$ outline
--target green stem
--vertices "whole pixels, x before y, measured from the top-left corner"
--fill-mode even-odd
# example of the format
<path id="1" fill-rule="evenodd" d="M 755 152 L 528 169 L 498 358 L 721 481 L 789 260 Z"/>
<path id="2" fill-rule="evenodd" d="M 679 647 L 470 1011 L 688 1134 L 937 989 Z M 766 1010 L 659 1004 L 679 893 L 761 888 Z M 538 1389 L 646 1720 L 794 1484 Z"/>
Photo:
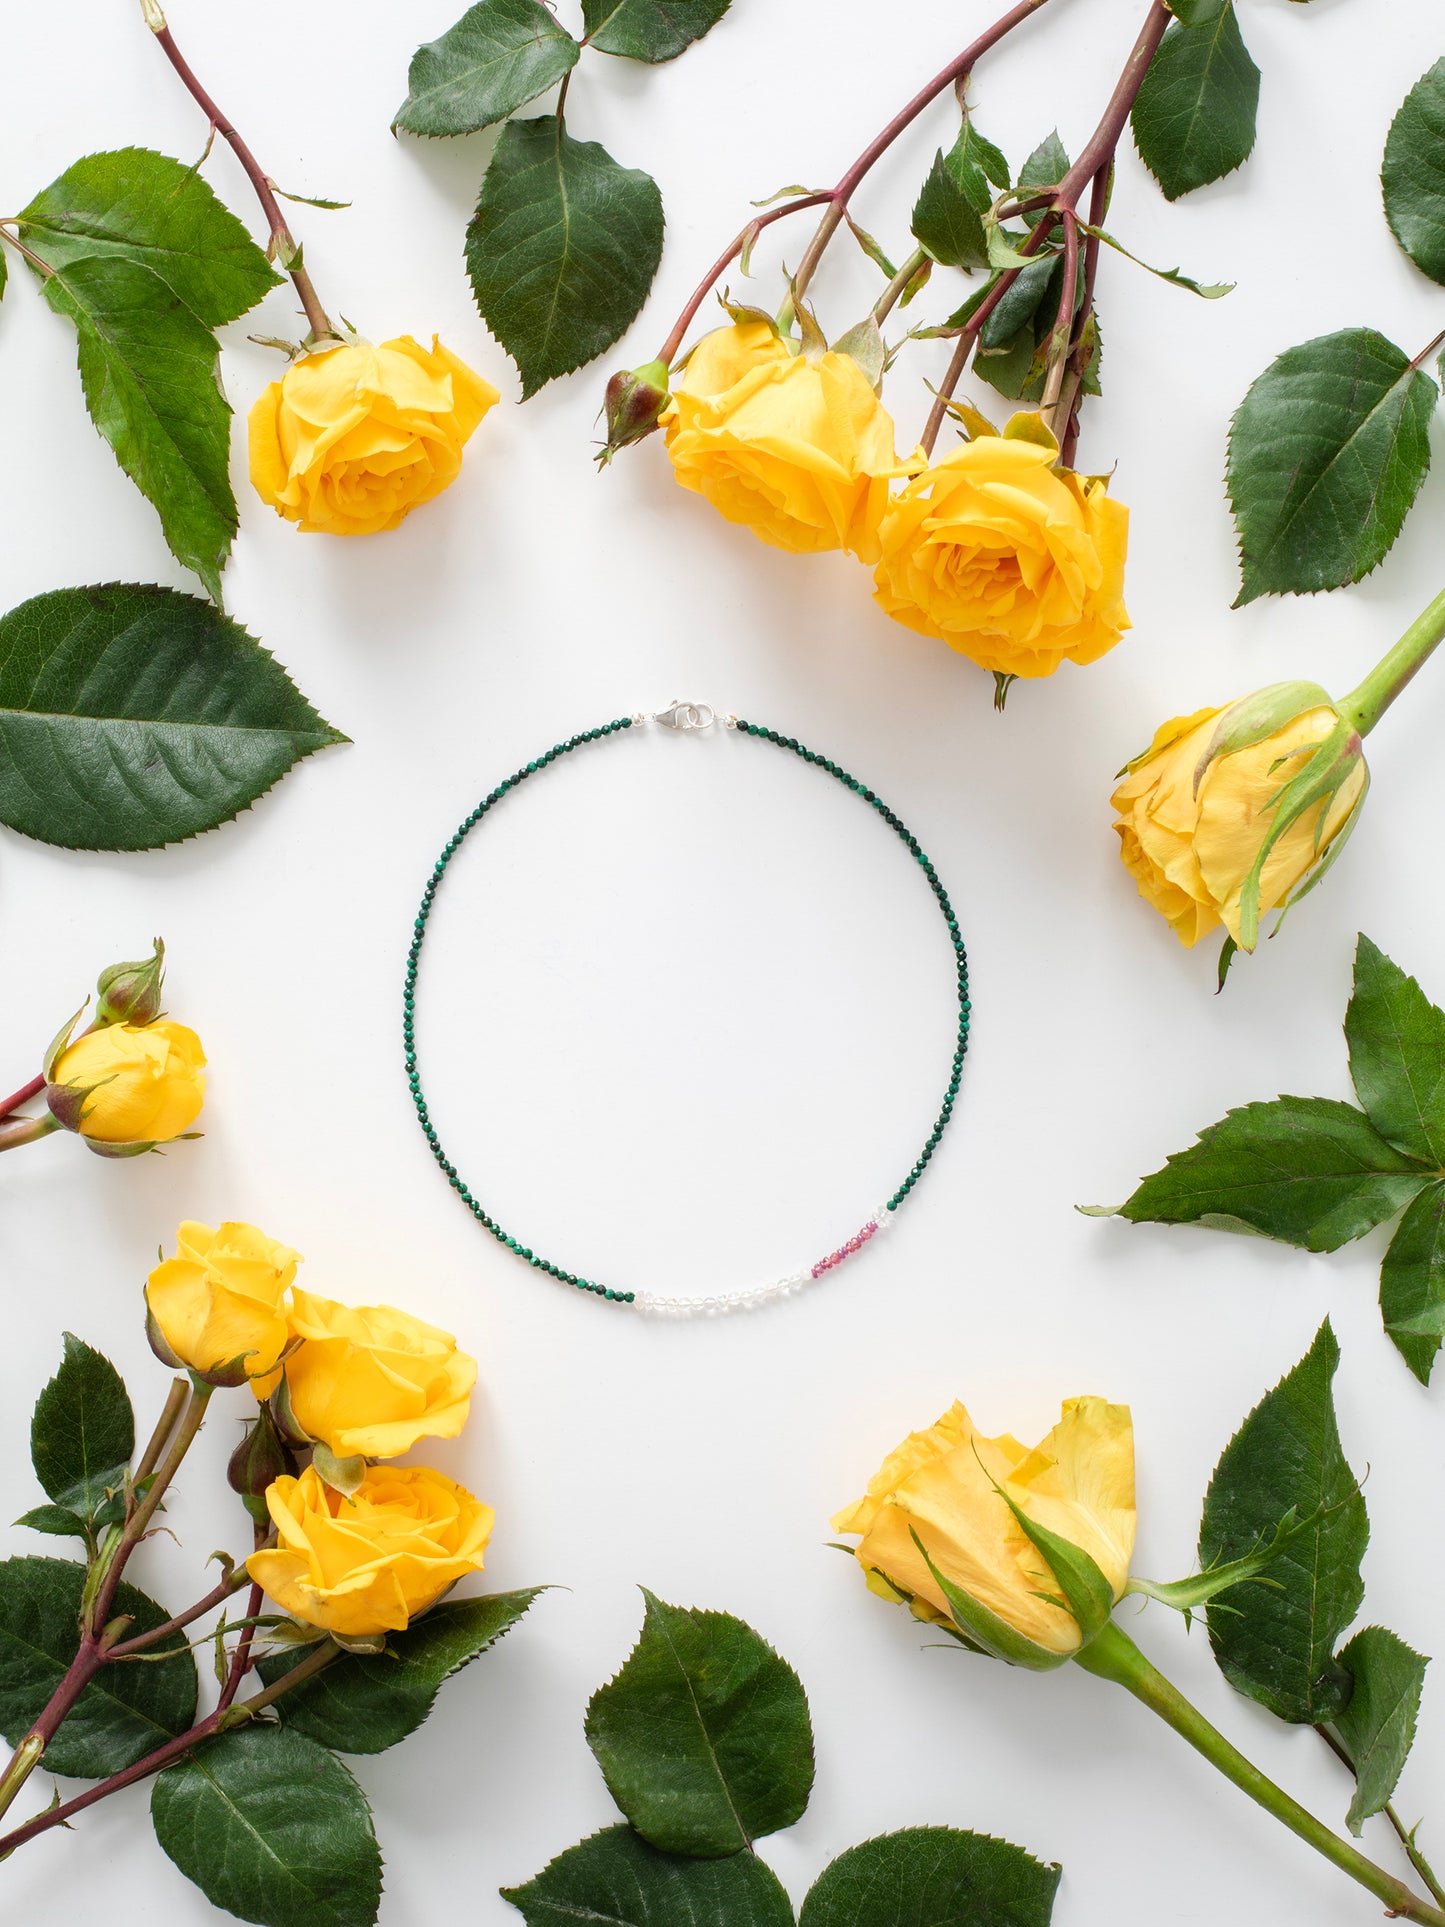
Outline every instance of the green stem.
<path id="1" fill-rule="evenodd" d="M 1341 716 L 1352 723 L 1361 736 L 1368 734 L 1445 637 L 1445 591 L 1441 591 L 1361 683 L 1336 705 Z"/>
<path id="2" fill-rule="evenodd" d="M 1111 1622 L 1098 1637 L 1073 1657 L 1083 1669 L 1121 1685 L 1170 1726 L 1231 1781 L 1290 1830 L 1384 1903 L 1389 1913 L 1427 1927 L 1445 1927 L 1445 1912 L 1415 1896 L 1407 1887 L 1325 1826 L 1242 1755 L 1154 1666 L 1120 1628 Z"/>
<path id="3" fill-rule="evenodd" d="M 887 286 L 872 310 L 873 318 L 880 326 L 906 291 L 910 284 L 924 267 L 929 258 L 925 250 L 919 246 L 904 262 Z"/>
<path id="4" fill-rule="evenodd" d="M 1393 1805 L 1387 1802 L 1382 1811 L 1397 1837 L 1413 1868 L 1431 1894 L 1441 1906 L 1445 1908 L 1445 1891 L 1429 1863 L 1416 1844 L 1413 1831 L 1406 1828 Z M 1327 1725 L 1317 1725 L 1315 1729 L 1328 1747 L 1353 1775 L 1357 1777 L 1354 1762 L 1347 1748 Z"/>
<path id="5" fill-rule="evenodd" d="M 45 1749 L 45 1742 L 42 1736 L 31 1732 L 17 1747 L 0 1780 L 0 1816 L 6 1812 L 31 1774 L 39 1764 Z"/>
<path id="6" fill-rule="evenodd" d="M 57 1120 L 47 1112 L 33 1118 L 23 1117 L 7 1118 L 0 1122 L 0 1153 L 38 1140 L 61 1128 Z"/>

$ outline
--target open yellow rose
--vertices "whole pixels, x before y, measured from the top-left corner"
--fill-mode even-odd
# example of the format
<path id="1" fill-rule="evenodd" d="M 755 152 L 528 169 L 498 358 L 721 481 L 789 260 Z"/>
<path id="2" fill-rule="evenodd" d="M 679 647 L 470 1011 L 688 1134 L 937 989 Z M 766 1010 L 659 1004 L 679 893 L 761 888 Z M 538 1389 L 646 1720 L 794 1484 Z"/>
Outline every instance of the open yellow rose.
<path id="1" fill-rule="evenodd" d="M 424 1436 L 450 1438 L 459 1434 L 467 1418 L 478 1367 L 449 1334 L 392 1307 L 350 1307 L 295 1289 L 289 1322 L 292 1336 L 302 1341 L 285 1363 L 285 1397 L 298 1431 L 323 1443 L 335 1457 L 393 1458 Z"/>
<path id="2" fill-rule="evenodd" d="M 1112 797 L 1122 858 L 1145 900 L 1164 917 L 1186 947 L 1223 925 L 1236 944 L 1253 949 L 1260 910 L 1281 906 L 1331 852 L 1331 847 L 1351 825 L 1367 787 L 1367 773 L 1359 745 L 1323 692 L 1308 686 L 1282 685 L 1280 690 L 1302 692 L 1273 703 L 1273 709 L 1302 705 L 1275 728 L 1249 727 L 1250 711 L 1275 695 L 1271 690 L 1225 708 L 1207 708 L 1168 722 L 1158 730 L 1148 751 L 1131 763 Z M 1331 764 L 1323 792 L 1288 818 L 1265 854 L 1285 788 L 1317 753 Z M 1231 732 L 1251 739 L 1229 748 Z"/>
<path id="3" fill-rule="evenodd" d="M 1122 597 L 1129 511 L 1107 495 L 1105 480 L 1058 468 L 1054 451 L 1028 440 L 984 435 L 965 443 L 912 479 L 896 497 L 880 525 L 874 599 L 890 617 L 918 633 L 935 638 L 999 675 L 1033 678 L 1051 675 L 1063 661 L 1090 664 L 1111 649 L 1130 625 Z"/>
<path id="4" fill-rule="evenodd" d="M 885 1596 L 909 1598 L 920 1617 L 950 1618 L 950 1605 L 927 1562 L 1036 1654 L 1039 1665 L 1071 1658 L 1083 1645 L 1081 1630 L 1071 1612 L 1040 1594 L 1060 1594 L 1055 1577 L 1010 1510 L 1010 1499 L 1031 1521 L 1091 1556 L 1119 1600 L 1127 1584 L 1136 1528 L 1133 1437 L 1129 1410 L 1094 1396 L 1065 1401 L 1060 1422 L 1036 1447 L 1028 1448 L 1009 1435 L 989 1439 L 976 1433 L 965 1407 L 956 1403 L 929 1430 L 913 1434 L 887 1458 L 862 1499 L 833 1518 L 834 1530 L 861 1535 L 855 1556 Z"/>
<path id="5" fill-rule="evenodd" d="M 480 1570 L 494 1521 L 493 1511 L 445 1476 L 426 1467 L 372 1467 L 354 1493 L 346 1497 L 325 1484 L 313 1468 L 275 1480 L 266 1493 L 268 1513 L 277 1533 L 276 1547 L 254 1553 L 247 1561 L 248 1574 L 287 1614 L 346 1639 L 402 1630 L 466 1574 Z"/>
<path id="6" fill-rule="evenodd" d="M 894 424 L 856 360 L 829 350 L 813 361 L 793 351 L 766 322 L 749 320 L 711 332 L 695 347 L 660 419 L 678 482 L 706 498 L 727 520 L 743 525 L 768 544 L 797 554 L 843 549 L 870 560 L 876 552 L 878 524 L 887 505 L 889 478 L 907 472 L 896 457 Z"/>
<path id="7" fill-rule="evenodd" d="M 251 479 L 262 499 L 305 531 L 352 535 L 394 529 L 412 510 L 443 492 L 460 472 L 463 446 L 498 398 L 498 391 L 434 338 L 430 350 L 406 335 L 378 345 L 353 343 L 302 356 L 256 400 L 249 418 Z"/>
<path id="8" fill-rule="evenodd" d="M 162 1261 L 149 1275 L 145 1292 L 152 1343 L 167 1361 L 208 1376 L 241 1361 L 232 1383 L 249 1377 L 259 1397 L 266 1397 L 276 1382 L 275 1369 L 290 1336 L 285 1301 L 300 1255 L 249 1224 L 231 1221 L 216 1228 L 190 1220 L 178 1228 L 176 1256 Z"/>
<path id="9" fill-rule="evenodd" d="M 86 1033 L 64 1049 L 51 1068 L 47 1102 L 60 1123 L 99 1146 L 142 1147 L 170 1141 L 186 1131 L 201 1110 L 205 1089 L 205 1055 L 196 1032 L 166 1018 L 147 1024 L 113 1023 Z"/>

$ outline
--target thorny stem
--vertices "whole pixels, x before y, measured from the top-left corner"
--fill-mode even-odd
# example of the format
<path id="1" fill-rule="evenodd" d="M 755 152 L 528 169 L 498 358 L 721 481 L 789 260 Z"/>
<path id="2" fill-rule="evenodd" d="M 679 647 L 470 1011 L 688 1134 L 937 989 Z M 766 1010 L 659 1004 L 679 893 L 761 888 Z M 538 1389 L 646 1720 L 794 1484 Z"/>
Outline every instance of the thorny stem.
<path id="1" fill-rule="evenodd" d="M 251 1664 L 251 1656 L 256 1628 L 255 1621 L 261 1610 L 263 1599 L 263 1590 L 259 1584 L 253 1584 L 248 1600 L 244 1628 L 233 1652 L 227 1679 L 220 1694 L 217 1711 L 223 1713 L 231 1706 Z"/>
<path id="2" fill-rule="evenodd" d="M 111 1794 L 163 1770 L 224 1726 L 228 1728 L 256 1715 L 294 1687 L 312 1677 L 339 1656 L 340 1649 L 328 1641 L 273 1684 L 253 1696 L 223 1710 L 219 1706 L 189 1730 L 127 1768 L 92 1787 L 66 1803 L 49 1809 L 0 1838 L 0 1859 L 57 1825 L 65 1825 L 77 1814 Z"/>
<path id="3" fill-rule="evenodd" d="M 339 337 L 322 305 L 278 201 L 273 184 L 238 131 L 213 100 L 178 49 L 156 0 L 141 0 L 146 23 L 180 79 L 205 114 L 212 129 L 228 142 L 251 182 L 270 227 L 271 253 L 291 277 L 316 342 Z"/>
<path id="4" fill-rule="evenodd" d="M 1063 273 L 1059 308 L 1051 342 L 1046 382 L 1041 404 L 1041 417 L 1056 434 L 1057 412 L 1072 348 L 1078 275 L 1079 234 L 1077 218 L 1072 210 L 1065 210 L 1060 217 L 1064 235 Z"/>
<path id="5" fill-rule="evenodd" d="M 977 338 L 987 320 L 1022 271 L 1016 268 L 1004 272 L 959 330 L 952 359 L 937 392 L 920 441 L 925 454 L 931 454 L 947 412 L 949 403 L 967 364 Z M 1052 226 L 1052 218 L 1046 217 L 1040 221 L 1017 251 L 1028 256 L 1041 246 Z"/>
<path id="6" fill-rule="evenodd" d="M 1077 318 L 1065 392 L 1065 429 L 1061 441 L 1061 462 L 1064 467 L 1072 467 L 1079 434 L 1079 412 L 1089 358 L 1088 327 L 1094 311 L 1094 292 L 1101 249 L 1099 233 L 1107 208 L 1113 165 L 1112 155 L 1094 176 L 1084 249 L 1084 282 L 1082 299 Z"/>
<path id="7" fill-rule="evenodd" d="M 795 292 L 803 293 L 832 237 L 844 219 L 853 194 L 880 157 L 930 103 L 969 72 L 976 61 L 1048 0 L 1020 0 L 925 86 L 867 146 L 832 188 L 799 196 L 757 217 L 743 228 L 716 261 L 695 290 L 658 353 L 658 359 L 671 364 L 702 303 L 723 273 L 767 225 L 812 206 L 825 205 L 825 213 L 800 262 L 793 280 Z"/>
<path id="8" fill-rule="evenodd" d="M 1393 1805 L 1387 1802 L 1382 1811 L 1398 1838 L 1412 1866 L 1433 1897 L 1441 1906 L 1445 1908 L 1445 1890 L 1415 1842 L 1413 1831 L 1406 1829 Z M 1348 1751 L 1327 1726 L 1318 1724 L 1315 1729 L 1330 1749 L 1352 1774 L 1356 1773 L 1355 1765 Z"/>
<path id="9" fill-rule="evenodd" d="M 148 1631 L 121 1642 L 110 1649 L 110 1659 L 121 1660 L 153 1646 L 196 1621 L 222 1604 L 248 1583 L 249 1576 L 244 1566 L 235 1571 L 228 1579 L 219 1583 L 205 1596 L 188 1609 Z"/>

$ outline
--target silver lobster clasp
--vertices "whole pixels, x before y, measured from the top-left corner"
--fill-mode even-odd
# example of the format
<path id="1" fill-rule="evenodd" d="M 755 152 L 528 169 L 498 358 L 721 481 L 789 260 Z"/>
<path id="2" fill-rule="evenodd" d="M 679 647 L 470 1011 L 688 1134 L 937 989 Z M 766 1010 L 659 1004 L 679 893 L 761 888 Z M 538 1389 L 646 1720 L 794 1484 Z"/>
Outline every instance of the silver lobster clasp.
<path id="1" fill-rule="evenodd" d="M 715 709 L 709 704 L 675 700 L 668 708 L 654 713 L 653 720 L 662 725 L 678 731 L 704 730 L 712 726 L 717 720 Z"/>

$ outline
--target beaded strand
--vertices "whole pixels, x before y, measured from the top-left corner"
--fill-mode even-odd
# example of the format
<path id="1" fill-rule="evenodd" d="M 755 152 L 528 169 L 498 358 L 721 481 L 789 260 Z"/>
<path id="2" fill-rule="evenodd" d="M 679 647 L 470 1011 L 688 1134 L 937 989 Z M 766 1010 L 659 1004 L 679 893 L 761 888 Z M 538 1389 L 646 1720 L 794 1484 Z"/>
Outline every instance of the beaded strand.
<path id="1" fill-rule="evenodd" d="M 503 780 L 466 817 L 443 848 L 424 887 L 408 951 L 403 994 L 403 1047 L 408 1085 L 423 1134 L 448 1183 L 485 1231 L 533 1268 L 572 1288 L 649 1314 L 667 1316 L 715 1315 L 752 1308 L 794 1293 L 830 1272 L 885 1230 L 926 1169 L 950 1119 L 959 1090 L 971 1019 L 966 952 L 952 905 L 931 861 L 901 819 L 870 789 L 837 764 L 776 731 L 730 716 L 718 719 L 708 706 L 676 703 L 651 719 L 683 731 L 706 728 L 716 719 L 738 733 L 769 742 L 822 769 L 863 800 L 896 833 L 919 866 L 943 915 L 955 956 L 959 1019 L 951 1070 L 941 1107 L 920 1153 L 899 1186 L 842 1245 L 808 1267 L 758 1287 L 728 1293 L 669 1299 L 606 1285 L 558 1266 L 512 1236 L 489 1214 L 464 1181 L 442 1145 L 422 1089 L 415 1039 L 415 999 L 423 943 L 436 893 L 450 863 L 469 834 L 506 795 L 559 758 L 587 744 L 609 739 L 649 720 L 645 715 L 621 717 L 560 742 Z"/>

